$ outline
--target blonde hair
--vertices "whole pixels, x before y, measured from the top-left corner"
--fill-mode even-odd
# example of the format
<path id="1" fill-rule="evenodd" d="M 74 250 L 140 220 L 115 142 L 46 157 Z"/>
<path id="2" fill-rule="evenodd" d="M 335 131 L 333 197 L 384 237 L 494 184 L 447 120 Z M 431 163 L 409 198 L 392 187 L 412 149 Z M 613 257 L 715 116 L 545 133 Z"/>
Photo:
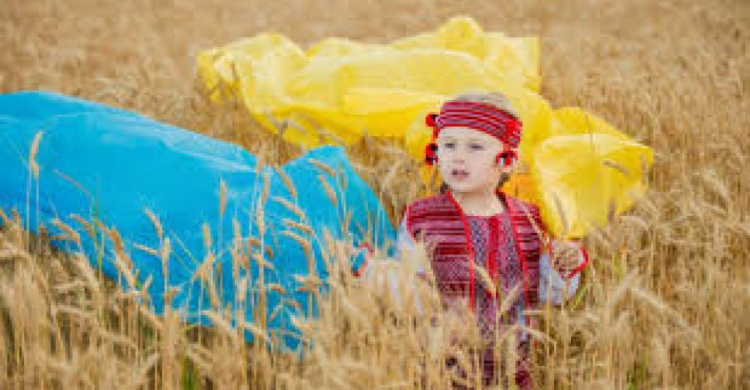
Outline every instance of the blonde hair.
<path id="1" fill-rule="evenodd" d="M 480 103 L 490 105 L 505 112 L 520 121 L 520 117 L 517 111 L 505 94 L 498 92 L 478 92 L 473 91 L 461 94 L 449 100 L 451 101 L 458 102 L 467 102 Z"/>

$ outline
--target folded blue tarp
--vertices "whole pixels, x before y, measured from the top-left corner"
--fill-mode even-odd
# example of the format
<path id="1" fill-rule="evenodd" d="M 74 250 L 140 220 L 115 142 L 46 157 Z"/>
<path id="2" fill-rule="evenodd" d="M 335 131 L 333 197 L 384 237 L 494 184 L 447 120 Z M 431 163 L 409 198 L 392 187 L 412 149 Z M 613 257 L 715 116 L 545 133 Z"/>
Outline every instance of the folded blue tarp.
<path id="1" fill-rule="evenodd" d="M 286 348 L 295 348 L 299 335 L 290 322 L 291 315 L 308 315 L 308 291 L 298 291 L 301 276 L 309 275 L 309 260 L 297 236 L 311 243 L 316 272 L 323 281 L 326 277 L 324 230 L 334 238 L 365 242 L 384 247 L 393 241 L 394 231 L 379 200 L 365 182 L 354 172 L 341 147 L 320 147 L 279 168 L 292 181 L 297 195 L 293 194 L 277 170 L 266 166 L 259 168 L 255 157 L 240 147 L 153 120 L 142 115 L 83 100 L 46 92 L 24 92 L 0 95 L 0 207 L 7 213 L 15 209 L 31 231 L 37 232 L 43 227 L 54 234 L 62 233 L 51 222 L 56 218 L 77 230 L 82 240 L 81 251 L 106 275 L 128 287 L 114 263 L 113 242 L 97 228 L 92 236 L 73 216 L 77 215 L 95 226 L 94 221 L 117 230 L 132 261 L 139 287 L 151 279 L 147 289 L 153 309 L 160 314 L 164 309 L 165 277 L 160 259 L 137 245 L 157 249 L 162 245 L 146 209 L 156 214 L 173 249 L 167 263 L 167 284 L 177 289 L 170 305 L 191 322 L 209 324 L 202 311 L 211 308 L 210 287 L 196 272 L 210 251 L 217 257 L 211 271 L 221 305 L 237 313 L 240 308 L 247 322 L 253 322 L 259 300 L 257 285 L 260 270 L 254 256 L 261 256 L 273 266 L 264 269 L 265 284 L 278 283 L 283 289 L 266 290 L 266 315 L 277 312 L 268 322 L 269 331 L 276 332 Z M 39 167 L 38 179 L 32 175 L 29 164 L 30 149 L 37 133 L 43 132 L 35 159 Z M 250 274 L 232 263 L 232 250 L 239 251 Z M 243 300 L 239 295 L 238 282 L 248 276 L 250 288 Z M 209 226 L 213 243 L 206 249 L 202 225 Z M 222 181 L 226 189 L 224 214 L 220 213 L 220 190 Z M 80 250 L 67 240 L 55 244 L 66 251 Z M 290 202 L 305 214 L 295 212 L 280 199 Z M 309 226 L 312 230 L 295 226 L 295 222 Z M 334 202 L 328 190 L 337 194 Z M 236 240 L 237 226 L 242 240 Z M 261 236 L 260 224 L 266 228 Z"/>

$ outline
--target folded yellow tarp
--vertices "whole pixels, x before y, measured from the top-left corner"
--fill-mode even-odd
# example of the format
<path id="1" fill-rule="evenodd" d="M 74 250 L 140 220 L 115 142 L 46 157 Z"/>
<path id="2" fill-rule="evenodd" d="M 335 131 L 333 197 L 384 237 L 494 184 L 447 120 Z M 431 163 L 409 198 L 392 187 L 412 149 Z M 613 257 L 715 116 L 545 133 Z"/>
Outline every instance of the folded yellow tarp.
<path id="1" fill-rule="evenodd" d="M 403 138 L 405 147 L 415 159 L 424 160 L 424 146 L 430 141 L 431 131 L 424 124 L 424 114 L 438 109 L 445 99 L 469 91 L 499 91 L 505 93 L 517 108 L 525 125 L 521 150 L 522 166 L 528 168 L 509 183 L 508 191 L 539 205 L 549 228 L 558 236 L 581 237 L 592 227 L 604 225 L 609 217 L 624 211 L 645 188 L 642 177 L 652 162 L 652 152 L 601 120 L 576 108 L 552 109 L 540 94 L 540 43 L 536 37 L 508 37 L 498 32 L 486 32 L 471 18 L 454 18 L 435 31 L 397 40 L 389 44 L 367 44 L 339 38 L 325 39 L 305 51 L 283 35 L 266 33 L 198 53 L 198 68 L 213 100 L 220 101 L 228 97 L 239 98 L 258 122 L 271 131 L 282 131 L 284 140 L 307 147 L 323 144 L 356 142 L 365 134 L 375 137 Z"/>

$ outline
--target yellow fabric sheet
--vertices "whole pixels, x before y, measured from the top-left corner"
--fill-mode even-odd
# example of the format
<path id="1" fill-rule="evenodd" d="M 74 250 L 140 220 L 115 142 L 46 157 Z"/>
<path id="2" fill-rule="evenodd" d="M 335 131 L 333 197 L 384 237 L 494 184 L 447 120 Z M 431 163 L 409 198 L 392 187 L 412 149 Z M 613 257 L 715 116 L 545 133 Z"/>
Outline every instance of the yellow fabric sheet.
<path id="1" fill-rule="evenodd" d="M 521 148 L 522 170 L 508 184 L 507 191 L 540 206 L 547 226 L 556 236 L 581 237 L 593 227 L 605 225 L 608 218 L 626 210 L 645 189 L 643 176 L 652 163 L 652 150 L 636 142 L 602 120 L 577 108 L 552 109 L 540 93 L 540 43 L 537 37 L 508 37 L 499 32 L 485 32 L 472 18 L 453 18 L 436 30 L 397 40 L 388 44 L 367 44 L 339 38 L 325 39 L 305 50 L 280 34 L 266 33 L 198 53 L 198 68 L 213 100 L 220 101 L 229 97 L 240 99 L 254 118 L 270 131 L 282 131 L 284 140 L 307 147 L 336 143 L 347 144 L 359 140 L 365 133 L 374 137 L 403 138 L 405 147 L 415 159 L 424 160 L 424 147 L 430 140 L 431 130 L 424 125 L 424 114 L 439 110 L 441 103 L 452 96 L 469 91 L 499 91 L 506 94 L 520 113 L 524 132 Z"/>

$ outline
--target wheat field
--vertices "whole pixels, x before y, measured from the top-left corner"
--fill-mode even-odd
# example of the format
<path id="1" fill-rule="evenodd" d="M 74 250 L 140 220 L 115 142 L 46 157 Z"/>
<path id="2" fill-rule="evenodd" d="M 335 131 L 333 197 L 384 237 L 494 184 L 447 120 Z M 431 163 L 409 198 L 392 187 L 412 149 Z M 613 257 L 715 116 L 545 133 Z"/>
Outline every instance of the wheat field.
<path id="1" fill-rule="evenodd" d="M 475 1 L 413 0 L 376 1 L 314 0 L 221 2 L 168 0 L 3 0 L 0 6 L 0 93 L 39 88 L 57 91 L 144 113 L 157 119 L 241 145 L 271 164 L 280 164 L 302 153 L 261 129 L 240 108 L 207 103 L 194 65 L 196 52 L 268 30 L 280 32 L 305 45 L 331 35 L 381 43 L 436 27 L 454 15 L 471 15 L 485 28 L 515 36 L 541 36 L 543 94 L 555 107 L 579 106 L 604 118 L 656 151 L 647 194 L 631 211 L 586 239 L 594 261 L 586 274 L 582 293 L 566 306 L 541 310 L 533 372 L 536 387 L 554 389 L 738 389 L 750 387 L 750 216 L 750 176 L 746 172 L 750 103 L 749 80 L 750 2 L 670 0 Z M 423 302 L 422 313 L 390 297 L 376 280 L 366 284 L 335 272 L 317 320 L 299 319 L 299 325 L 310 342 L 302 357 L 245 342 L 219 309 L 213 316 L 215 327 L 203 328 L 184 324 L 173 311 L 156 317 L 138 304 L 138 294 L 124 292 L 88 265 L 88 260 L 55 252 L 47 243 L 49 238 L 30 236 L 6 209 L 0 235 L 0 388 L 128 389 L 133 388 L 286 388 L 386 389 L 445 388 L 452 379 L 442 363 L 452 323 L 427 324 L 423 315 L 440 312 L 434 292 L 423 286 L 408 294 L 418 294 Z M 421 191 L 410 179 L 416 165 L 391 146 L 368 138 L 349 148 L 349 154 L 370 184 L 385 189 L 383 200 L 393 217 Z M 262 324 L 244 324 L 261 338 L 266 337 Z"/>

